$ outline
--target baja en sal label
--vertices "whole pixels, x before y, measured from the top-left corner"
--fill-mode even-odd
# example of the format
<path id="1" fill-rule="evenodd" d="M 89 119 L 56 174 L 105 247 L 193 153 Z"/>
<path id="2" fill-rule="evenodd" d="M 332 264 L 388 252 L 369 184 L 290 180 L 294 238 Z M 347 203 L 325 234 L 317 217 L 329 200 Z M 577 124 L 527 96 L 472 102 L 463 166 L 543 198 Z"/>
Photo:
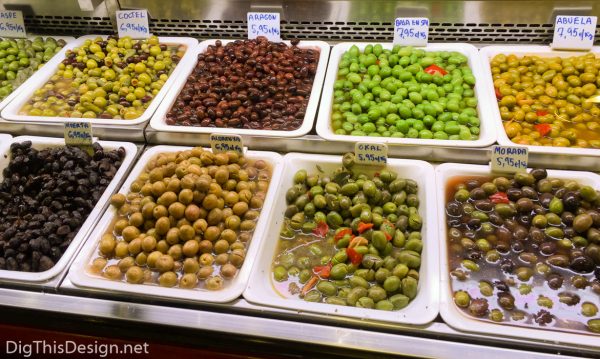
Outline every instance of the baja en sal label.
<path id="1" fill-rule="evenodd" d="M 393 41 L 394 45 L 411 46 L 427 46 L 428 41 L 429 19 L 427 18 L 420 18 L 396 18 L 394 24 L 394 39 Z"/>

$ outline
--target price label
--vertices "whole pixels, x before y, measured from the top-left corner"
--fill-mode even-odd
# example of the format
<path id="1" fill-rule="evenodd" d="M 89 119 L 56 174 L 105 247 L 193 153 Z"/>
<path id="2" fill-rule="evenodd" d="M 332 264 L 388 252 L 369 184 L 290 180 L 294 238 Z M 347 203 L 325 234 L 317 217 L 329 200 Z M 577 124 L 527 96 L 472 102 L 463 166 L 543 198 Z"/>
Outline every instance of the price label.
<path id="1" fill-rule="evenodd" d="M 24 22 L 23 15 L 21 11 L 11 10 L 6 11 L 0 11 L 0 37 L 9 37 L 22 38 L 26 37 L 26 32 Z"/>
<path id="2" fill-rule="evenodd" d="M 91 123 L 87 122 L 65 122 L 64 125 L 64 134 L 65 144 L 67 145 L 80 147 L 86 150 L 90 153 L 92 152 L 93 137 L 92 132 L 92 128 Z"/>
<path id="3" fill-rule="evenodd" d="M 275 13 L 249 12 L 247 15 L 248 37 L 250 39 L 254 39 L 259 36 L 265 36 L 269 41 L 279 42 L 281 41 L 280 34 L 280 13 Z"/>
<path id="4" fill-rule="evenodd" d="M 396 18 L 394 24 L 394 39 L 393 41 L 394 45 L 413 46 L 426 46 L 428 41 L 429 19 L 427 18 L 418 18 L 415 17 L 411 18 Z"/>
<path id="5" fill-rule="evenodd" d="M 134 39 L 141 39 L 148 38 L 150 35 L 147 10 L 143 9 L 141 10 L 130 10 L 116 11 L 116 15 L 118 30 L 118 36 L 120 37 L 129 36 Z"/>
<path id="6" fill-rule="evenodd" d="M 360 164 L 373 165 L 383 165 L 387 164 L 387 145 L 383 144 L 371 143 L 359 142 L 355 144 L 355 162 Z"/>
<path id="7" fill-rule="evenodd" d="M 560 15 L 556 17 L 552 47 L 554 49 L 589 50 L 593 46 L 597 20 L 597 16 L 562 16 Z"/>
<path id="8" fill-rule="evenodd" d="M 511 173 L 524 172 L 527 170 L 528 158 L 528 148 L 511 146 L 493 146 L 491 160 L 491 168 L 493 172 L 507 172 Z"/>
<path id="9" fill-rule="evenodd" d="M 237 135 L 215 134 L 210 134 L 210 143 L 213 153 L 218 153 L 230 151 L 234 151 L 242 155 L 243 155 L 243 145 L 242 138 Z"/>

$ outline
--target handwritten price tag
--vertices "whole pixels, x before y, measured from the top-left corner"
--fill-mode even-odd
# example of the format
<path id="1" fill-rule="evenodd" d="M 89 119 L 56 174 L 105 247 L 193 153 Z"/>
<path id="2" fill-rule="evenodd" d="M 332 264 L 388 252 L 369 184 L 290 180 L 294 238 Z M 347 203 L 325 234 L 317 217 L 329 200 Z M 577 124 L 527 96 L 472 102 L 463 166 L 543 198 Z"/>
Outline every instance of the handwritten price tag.
<path id="1" fill-rule="evenodd" d="M 552 48 L 555 49 L 588 50 L 593 46 L 597 20 L 597 16 L 559 16 L 556 17 Z"/>
<path id="2" fill-rule="evenodd" d="M 269 41 L 279 42 L 281 41 L 280 34 L 280 13 L 271 13 L 249 12 L 247 15 L 248 37 L 250 39 L 254 39 L 259 36 L 265 36 Z"/>
<path id="3" fill-rule="evenodd" d="M 387 164 L 387 145 L 383 144 L 369 143 L 361 142 L 355 143 L 355 162 L 360 164 L 373 165 L 383 165 Z"/>
<path id="4" fill-rule="evenodd" d="M 396 18 L 394 24 L 394 38 L 393 42 L 395 45 L 412 46 L 426 46 L 428 41 L 429 20 L 426 18 Z"/>
<path id="5" fill-rule="evenodd" d="M 492 172 L 507 172 L 511 173 L 524 172 L 527 170 L 528 158 L 528 148 L 511 146 L 492 146 L 491 166 Z"/>
<path id="6" fill-rule="evenodd" d="M 148 18 L 148 12 L 145 10 L 130 10 L 116 11 L 116 15 L 118 30 L 118 36 L 120 37 L 129 36 L 134 39 L 142 39 L 150 37 Z"/>
<path id="7" fill-rule="evenodd" d="M 22 38 L 26 37 L 26 32 L 24 22 L 23 15 L 21 11 L 15 11 L 11 10 L 9 11 L 0 11 L 0 37 L 7 37 Z"/>
<path id="8" fill-rule="evenodd" d="M 210 143 L 213 153 L 218 153 L 230 151 L 234 151 L 242 155 L 243 155 L 243 143 L 241 137 L 237 135 L 211 134 L 210 137 Z"/>
<path id="9" fill-rule="evenodd" d="M 92 128 L 91 123 L 87 122 L 65 122 L 64 125 L 64 134 L 65 144 L 71 146 L 76 146 L 86 150 L 91 154 L 93 141 Z"/>

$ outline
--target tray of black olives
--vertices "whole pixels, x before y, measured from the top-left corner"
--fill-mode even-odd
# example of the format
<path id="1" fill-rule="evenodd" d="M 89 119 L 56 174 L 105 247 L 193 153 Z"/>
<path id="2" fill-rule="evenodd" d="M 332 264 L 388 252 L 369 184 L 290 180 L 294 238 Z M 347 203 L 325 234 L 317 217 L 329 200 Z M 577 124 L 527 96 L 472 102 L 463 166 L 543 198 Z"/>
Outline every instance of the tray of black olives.
<path id="1" fill-rule="evenodd" d="M 67 266 L 86 238 L 89 232 L 96 223 L 104 207 L 133 162 L 138 148 L 132 143 L 101 141 L 94 143 L 90 153 L 84 149 L 64 145 L 64 139 L 55 138 L 20 136 L 0 144 L 0 215 L 0 281 L 11 282 L 44 283 L 58 276 Z"/>
<path id="2" fill-rule="evenodd" d="M 144 153 L 118 193 L 112 196 L 110 208 L 106 211 L 95 229 L 94 234 L 75 260 L 68 277 L 76 287 L 187 301 L 227 302 L 239 297 L 245 288 L 263 233 L 269 221 L 269 214 L 278 184 L 283 163 L 282 156 L 274 152 L 246 151 L 243 156 L 233 151 L 214 154 L 211 150 L 198 147 L 155 146 Z"/>
<path id="3" fill-rule="evenodd" d="M 600 329 L 600 206 L 600 176 L 590 172 L 582 172 L 536 169 L 513 175 L 492 174 L 488 166 L 455 164 L 443 164 L 436 168 L 438 185 L 441 265 L 441 315 L 446 322 L 457 329 L 506 336 L 513 336 L 598 346 Z"/>

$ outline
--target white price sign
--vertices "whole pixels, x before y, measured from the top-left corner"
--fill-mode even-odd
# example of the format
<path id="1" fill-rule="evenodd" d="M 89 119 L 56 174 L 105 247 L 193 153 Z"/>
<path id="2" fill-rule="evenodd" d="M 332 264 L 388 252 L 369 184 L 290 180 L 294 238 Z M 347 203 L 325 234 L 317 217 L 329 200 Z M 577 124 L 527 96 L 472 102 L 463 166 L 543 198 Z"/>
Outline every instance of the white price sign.
<path id="1" fill-rule="evenodd" d="M 388 150 L 387 145 L 374 143 L 359 142 L 355 144 L 355 162 L 360 164 L 373 165 L 387 165 L 387 152 Z"/>
<path id="2" fill-rule="evenodd" d="M 492 172 L 502 172 L 509 173 L 526 172 L 528 163 L 528 148 L 512 146 L 501 146 L 497 145 L 492 147 L 491 166 Z"/>
<path id="3" fill-rule="evenodd" d="M 218 153 L 230 151 L 234 151 L 243 156 L 243 145 L 242 138 L 237 135 L 215 134 L 210 134 L 210 143 L 213 153 Z"/>
<path id="4" fill-rule="evenodd" d="M 247 15 L 248 37 L 250 39 L 254 39 L 260 36 L 264 36 L 270 41 L 279 42 L 281 41 L 280 34 L 280 13 L 275 13 L 249 12 Z"/>
<path id="5" fill-rule="evenodd" d="M 593 46 L 597 20 L 597 16 L 564 16 L 560 15 L 556 17 L 552 47 L 553 49 L 588 50 Z"/>
<path id="6" fill-rule="evenodd" d="M 426 46 L 428 41 L 429 22 L 429 18 L 421 18 L 412 17 L 408 18 L 396 18 L 394 24 L 394 39 L 393 41 L 394 45 L 413 46 Z"/>
<path id="7" fill-rule="evenodd" d="M 22 11 L 17 11 L 9 10 L 7 11 L 0 11 L 0 37 L 7 37 L 22 38 L 26 37 L 26 33 Z"/>
<path id="8" fill-rule="evenodd" d="M 116 11 L 116 15 L 118 30 L 118 36 L 120 37 L 129 36 L 134 39 L 142 39 L 150 37 L 148 18 L 148 11 L 144 9 L 142 10 L 130 10 Z"/>
<path id="9" fill-rule="evenodd" d="M 86 150 L 91 154 L 93 153 L 92 146 L 94 141 L 92 131 L 92 126 L 90 122 L 64 122 L 64 134 L 65 144 L 69 146 L 76 146 Z"/>

